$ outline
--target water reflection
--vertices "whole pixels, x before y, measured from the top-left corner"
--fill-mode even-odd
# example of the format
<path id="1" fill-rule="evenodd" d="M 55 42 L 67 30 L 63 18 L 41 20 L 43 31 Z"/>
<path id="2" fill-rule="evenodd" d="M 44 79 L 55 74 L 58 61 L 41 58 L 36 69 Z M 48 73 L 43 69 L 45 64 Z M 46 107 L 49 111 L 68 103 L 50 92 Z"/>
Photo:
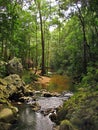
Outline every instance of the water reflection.
<path id="1" fill-rule="evenodd" d="M 13 125 L 13 129 L 12 127 L 11 130 L 37 130 L 35 129 L 36 125 L 36 115 L 29 106 L 22 106 L 19 111 L 20 111 L 19 114 L 18 125 L 17 123 L 14 127 Z"/>
<path id="2" fill-rule="evenodd" d="M 48 117 L 49 116 L 44 117 L 42 114 L 33 112 L 31 107 L 29 106 L 24 106 L 20 108 L 20 113 L 19 114 L 20 116 L 19 117 L 18 124 L 14 125 L 11 129 L 12 130 L 52 130 L 52 126 L 53 124 Z"/>
<path id="3" fill-rule="evenodd" d="M 20 111 L 19 115 L 20 115 L 19 117 L 18 124 L 14 125 L 12 129 L 10 130 L 52 130 L 53 126 L 53 122 L 51 122 L 48 116 L 44 116 L 40 113 L 37 113 L 33 112 L 32 107 L 31 107 L 27 105 L 22 105 L 24 106 L 19 107 L 19 113 Z M 45 98 L 43 97 L 38 100 L 39 105 L 40 103 L 41 109 L 53 108 L 58 107 L 58 106 L 63 104 L 62 98 L 53 97 L 49 98 Z"/>

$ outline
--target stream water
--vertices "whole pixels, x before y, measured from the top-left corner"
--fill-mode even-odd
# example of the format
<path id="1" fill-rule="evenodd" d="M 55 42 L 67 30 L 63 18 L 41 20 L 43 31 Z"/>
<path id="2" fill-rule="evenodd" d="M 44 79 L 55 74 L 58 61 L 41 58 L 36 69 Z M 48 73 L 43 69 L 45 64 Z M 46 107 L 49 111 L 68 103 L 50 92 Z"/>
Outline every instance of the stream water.
<path id="1" fill-rule="evenodd" d="M 48 116 L 45 116 L 39 112 L 36 112 L 32 111 L 32 107 L 31 107 L 28 105 L 23 105 L 19 107 L 19 116 L 18 123 L 11 128 L 11 130 L 52 130 L 54 123 L 50 120 Z M 44 109 L 51 108 L 55 108 L 61 105 L 62 105 L 63 101 L 62 102 L 62 98 L 58 97 L 55 97 L 47 98 L 42 97 L 38 99 L 38 102 L 41 107 L 42 111 Z"/>

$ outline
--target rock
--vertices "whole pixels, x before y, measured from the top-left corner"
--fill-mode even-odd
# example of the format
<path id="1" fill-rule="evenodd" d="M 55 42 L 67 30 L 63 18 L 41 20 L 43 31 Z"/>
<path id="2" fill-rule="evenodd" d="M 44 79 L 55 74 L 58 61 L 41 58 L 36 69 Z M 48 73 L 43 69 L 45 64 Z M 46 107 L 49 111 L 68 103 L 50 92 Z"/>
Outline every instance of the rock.
<path id="1" fill-rule="evenodd" d="M 21 60 L 15 57 L 13 59 L 8 62 L 7 67 L 8 74 L 17 74 L 21 76 L 23 69 L 23 67 L 20 61 Z"/>
<path id="2" fill-rule="evenodd" d="M 37 111 L 41 109 L 41 107 L 37 102 L 33 102 L 32 105 L 32 109 L 33 111 Z"/>
<path id="3" fill-rule="evenodd" d="M 61 96 L 62 95 L 56 92 L 55 91 L 52 95 L 52 96 L 57 97 Z"/>
<path id="4" fill-rule="evenodd" d="M 25 97 L 21 97 L 20 96 L 19 101 L 25 103 L 23 102 L 27 102 L 27 104 L 32 104 L 33 100 L 33 98 L 28 96 L 29 97 L 23 96 Z"/>
<path id="5" fill-rule="evenodd" d="M 71 98 L 69 97 L 73 96 L 73 93 L 72 92 L 68 92 L 66 91 L 61 94 L 65 97 Z"/>
<path id="6" fill-rule="evenodd" d="M 22 95 L 24 92 L 24 88 L 25 84 L 22 80 L 19 75 L 15 74 L 11 74 L 13 75 L 10 75 L 4 78 L 4 79 L 7 83 L 6 89 L 8 94 L 9 94 L 9 99 L 10 99 L 13 100 L 11 99 L 15 100 L 16 98 L 16 100 L 22 96 L 24 95 Z M 15 96 L 15 94 L 16 94 L 16 95 Z"/>
<path id="7" fill-rule="evenodd" d="M 25 85 L 25 84 L 22 80 L 19 75 L 15 74 L 12 74 L 4 78 L 5 82 L 6 81 L 9 88 L 10 90 L 10 85 L 17 86 L 15 87 L 19 88 Z"/>
<path id="8" fill-rule="evenodd" d="M 76 130 L 72 125 L 70 122 L 71 121 L 65 120 L 63 120 L 60 125 L 60 126 L 59 130 Z"/>
<path id="9" fill-rule="evenodd" d="M 34 94 L 34 92 L 30 90 L 28 90 L 23 94 L 26 96 L 33 96 Z"/>
<path id="10" fill-rule="evenodd" d="M 8 101 L 7 100 L 9 96 L 8 92 L 5 85 L 0 85 L 0 104 L 8 104 Z"/>
<path id="11" fill-rule="evenodd" d="M 49 114 L 54 112 L 55 110 L 52 108 L 48 108 L 40 111 L 44 116 L 50 115 Z"/>
<path id="12" fill-rule="evenodd" d="M 37 95 L 41 95 L 43 93 L 40 91 L 36 91 L 35 89 L 34 94 Z"/>
<path id="13" fill-rule="evenodd" d="M 24 96 L 25 86 L 24 88 L 25 84 L 22 80 L 19 75 L 15 74 L 11 74 L 13 75 L 10 75 L 6 77 L 3 79 L 0 78 L 0 103 L 4 103 L 3 104 L 7 102 L 9 100 L 18 102 L 20 97 L 23 97 Z"/>
<path id="14" fill-rule="evenodd" d="M 20 92 L 17 91 L 13 93 L 9 96 L 9 100 L 17 102 L 19 101 L 22 102 L 24 101 L 21 101 L 21 97 L 23 97 L 24 96 L 22 92 L 18 91 Z"/>
<path id="15" fill-rule="evenodd" d="M 0 78 L 0 85 L 7 86 L 7 83 L 4 79 Z"/>
<path id="16" fill-rule="evenodd" d="M 53 130 L 59 130 L 59 126 L 55 125 L 54 127 L 53 125 Z"/>
<path id="17" fill-rule="evenodd" d="M 19 112 L 18 108 L 13 106 L 11 106 L 11 108 L 15 114 Z"/>
<path id="18" fill-rule="evenodd" d="M 52 122 L 57 122 L 57 114 L 54 112 L 50 114 L 49 117 L 50 118 Z"/>
<path id="19" fill-rule="evenodd" d="M 13 109 L 7 108 L 5 108 L 1 110 L 0 113 L 0 121 L 7 122 L 8 123 L 14 119 L 14 114 L 12 110 Z"/>
<path id="20" fill-rule="evenodd" d="M 52 97 L 53 96 L 52 93 L 48 92 L 43 92 L 42 95 L 44 97 Z"/>

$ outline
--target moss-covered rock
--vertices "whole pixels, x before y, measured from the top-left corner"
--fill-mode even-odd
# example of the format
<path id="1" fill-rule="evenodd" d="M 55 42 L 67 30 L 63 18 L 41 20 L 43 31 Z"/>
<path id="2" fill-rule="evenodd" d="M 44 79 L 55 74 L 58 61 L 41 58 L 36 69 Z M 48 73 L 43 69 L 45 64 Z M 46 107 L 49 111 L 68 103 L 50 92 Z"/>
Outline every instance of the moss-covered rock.
<path id="1" fill-rule="evenodd" d="M 11 122 L 8 120 L 12 119 L 13 115 L 13 111 L 9 108 L 5 108 L 1 110 L 0 113 L 0 121 L 2 121 Z"/>
<path id="2" fill-rule="evenodd" d="M 18 58 L 15 57 L 9 61 L 7 65 L 7 71 L 9 75 L 12 74 L 17 74 L 21 76 L 23 71 L 23 67 L 21 63 L 21 60 Z"/>
<path id="3" fill-rule="evenodd" d="M 76 128 L 74 128 L 74 127 L 71 123 L 71 122 L 67 120 L 63 120 L 60 125 L 60 126 L 59 130 L 76 130 Z"/>
<path id="4" fill-rule="evenodd" d="M 0 122 L 11 123 L 15 120 L 16 120 L 16 115 L 18 111 L 19 110 L 15 107 L 11 107 L 13 106 L 7 107 L 9 106 L 5 107 L 3 106 L 0 110 Z"/>

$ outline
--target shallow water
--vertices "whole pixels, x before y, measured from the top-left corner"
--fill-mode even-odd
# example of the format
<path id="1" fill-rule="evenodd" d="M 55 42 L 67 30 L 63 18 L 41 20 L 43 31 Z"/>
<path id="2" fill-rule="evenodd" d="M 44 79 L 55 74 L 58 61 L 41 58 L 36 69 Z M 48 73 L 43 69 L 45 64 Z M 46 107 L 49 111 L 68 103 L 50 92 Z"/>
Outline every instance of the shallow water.
<path id="1" fill-rule="evenodd" d="M 35 112 L 31 109 L 33 108 L 28 105 L 21 105 L 23 106 L 19 107 L 19 116 L 18 123 L 11 128 L 11 130 L 52 130 L 54 123 L 52 122 L 51 121 L 48 116 L 44 116 L 39 112 Z M 40 103 L 41 109 L 54 108 L 58 107 L 58 106 L 62 105 L 63 102 L 61 98 L 57 97 L 46 98 L 42 97 L 39 99 L 38 100 L 39 105 Z"/>

